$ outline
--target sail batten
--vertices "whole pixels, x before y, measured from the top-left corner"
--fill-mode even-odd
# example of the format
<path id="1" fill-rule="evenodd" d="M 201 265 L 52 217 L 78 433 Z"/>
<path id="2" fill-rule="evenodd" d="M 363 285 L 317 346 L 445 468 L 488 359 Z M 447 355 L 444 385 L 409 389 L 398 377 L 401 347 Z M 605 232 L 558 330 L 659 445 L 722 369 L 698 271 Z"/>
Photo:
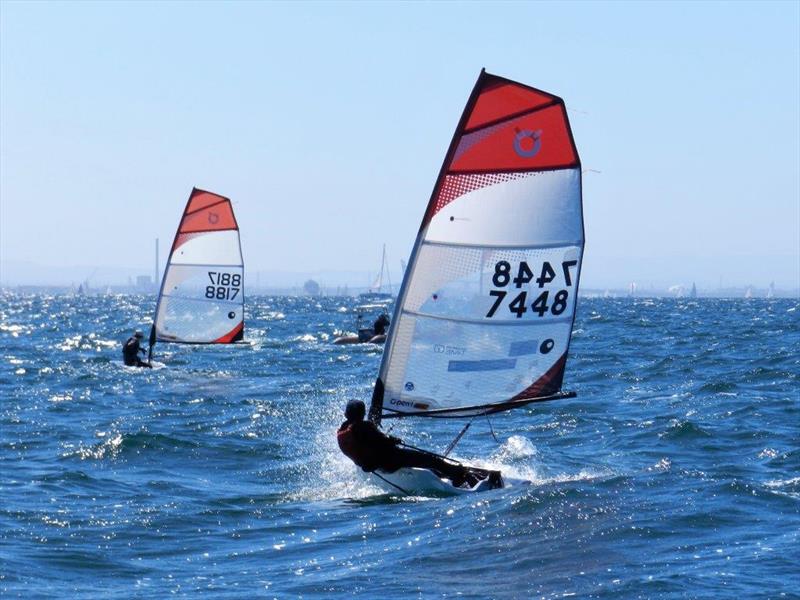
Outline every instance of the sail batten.
<path id="1" fill-rule="evenodd" d="M 569 397 L 560 391 L 574 318 L 584 244 L 580 164 L 563 101 L 555 95 L 483 72 L 479 77 L 457 127 L 431 195 L 403 281 L 370 410 L 370 418 L 379 422 L 382 416 L 437 414 L 469 415 L 506 410 L 544 398 Z"/>
<path id="2" fill-rule="evenodd" d="M 158 341 L 195 344 L 210 344 L 233 343 L 242 339 L 244 314 L 244 270 L 238 226 L 230 199 L 214 193 L 194 188 L 189 198 L 174 239 L 166 270 L 163 275 L 150 342 L 151 346 Z"/>
<path id="3" fill-rule="evenodd" d="M 563 391 L 554 394 L 543 396 L 520 397 L 502 403 L 466 406 L 457 408 L 409 411 L 394 410 L 390 408 L 385 408 L 382 419 L 394 419 L 412 417 L 447 418 L 461 418 L 488 415 L 530 405 L 536 403 L 572 398 L 576 397 L 577 393 L 569 391 Z"/>
<path id="4" fill-rule="evenodd" d="M 509 244 L 488 246 L 481 244 L 462 242 L 440 242 L 433 240 L 425 240 L 423 243 L 424 246 L 443 246 L 469 248 L 507 250 L 523 250 L 531 247 L 526 244 Z M 579 240 L 566 240 L 547 243 L 538 244 L 537 249 L 556 248 L 563 248 L 575 246 L 579 246 L 583 243 Z"/>
<path id="5" fill-rule="evenodd" d="M 428 313 L 415 312 L 410 310 L 403 310 L 401 314 L 421 318 L 425 318 L 436 319 L 460 323 L 483 325 L 486 321 L 479 319 L 473 319 L 453 317 L 445 317 Z M 562 318 L 553 318 L 546 322 L 528 321 L 529 322 L 512 320 L 499 321 L 493 324 L 499 327 L 504 326 L 533 327 L 552 324 L 553 323 L 561 323 L 572 322 L 572 316 Z"/>

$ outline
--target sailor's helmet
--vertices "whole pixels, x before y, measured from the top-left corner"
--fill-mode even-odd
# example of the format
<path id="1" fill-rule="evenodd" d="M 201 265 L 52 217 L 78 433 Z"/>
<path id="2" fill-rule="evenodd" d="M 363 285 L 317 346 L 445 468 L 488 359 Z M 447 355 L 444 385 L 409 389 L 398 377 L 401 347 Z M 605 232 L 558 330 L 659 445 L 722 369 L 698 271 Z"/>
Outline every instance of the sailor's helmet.
<path id="1" fill-rule="evenodd" d="M 365 417 L 366 410 L 364 402 L 360 400 L 352 400 L 347 403 L 345 410 L 345 417 L 350 421 L 356 421 L 361 420 Z"/>

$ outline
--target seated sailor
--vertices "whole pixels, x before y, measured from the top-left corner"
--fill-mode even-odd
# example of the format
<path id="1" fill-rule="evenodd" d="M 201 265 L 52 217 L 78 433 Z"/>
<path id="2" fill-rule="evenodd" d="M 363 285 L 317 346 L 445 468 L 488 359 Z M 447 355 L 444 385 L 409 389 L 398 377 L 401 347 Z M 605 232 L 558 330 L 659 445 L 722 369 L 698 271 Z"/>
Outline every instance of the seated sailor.
<path id="1" fill-rule="evenodd" d="M 140 347 L 140 341 L 143 337 L 143 333 L 139 330 L 136 330 L 133 335 L 124 344 L 122 349 L 124 365 L 128 366 L 143 367 L 148 368 L 152 366 L 148 363 L 143 361 L 137 356 L 140 352 L 144 354 L 147 352 L 144 348 Z"/>
<path id="2" fill-rule="evenodd" d="M 374 335 L 384 335 L 388 326 L 391 323 L 388 317 L 384 312 L 373 322 L 373 329 Z"/>
<path id="3" fill-rule="evenodd" d="M 345 411 L 346 420 L 337 431 L 337 441 L 342 452 L 364 471 L 371 472 L 377 469 L 391 473 L 405 467 L 414 467 L 432 470 L 437 476 L 449 478 L 455 487 L 462 487 L 465 483 L 470 487 L 489 477 L 493 488 L 502 486 L 499 472 L 467 467 L 450 461 L 434 454 L 409 448 L 400 448 L 403 444 L 399 438 L 382 433 L 373 422 L 364 420 L 366 411 L 365 404 L 359 400 L 351 400 L 347 405 Z"/>

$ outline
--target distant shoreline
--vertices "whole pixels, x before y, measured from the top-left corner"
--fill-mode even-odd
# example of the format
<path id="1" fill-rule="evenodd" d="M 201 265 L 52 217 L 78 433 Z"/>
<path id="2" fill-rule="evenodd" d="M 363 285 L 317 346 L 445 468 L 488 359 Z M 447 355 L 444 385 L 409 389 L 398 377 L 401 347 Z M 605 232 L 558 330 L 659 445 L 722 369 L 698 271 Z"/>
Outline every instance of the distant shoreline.
<path id="1" fill-rule="evenodd" d="M 769 288 L 758 288 L 751 286 L 711 289 L 698 288 L 696 297 L 691 297 L 688 289 L 684 288 L 672 291 L 668 289 L 651 288 L 639 290 L 632 294 L 628 290 L 613 288 L 602 289 L 598 288 L 581 289 L 579 298 L 589 299 L 598 298 L 623 299 L 671 298 L 688 300 L 695 299 L 793 299 L 800 300 L 800 289 L 789 290 L 783 289 L 774 289 L 771 297 Z M 111 295 L 157 296 L 157 289 L 138 289 L 127 286 L 102 286 L 80 289 L 74 286 L 52 285 L 2 285 L 0 289 L 0 293 L 25 294 L 72 295 L 98 296 Z M 302 285 L 286 287 L 261 287 L 247 290 L 247 296 L 279 296 L 295 297 L 312 296 L 303 291 Z M 315 297 L 332 297 L 357 299 L 359 294 L 368 291 L 367 288 L 358 288 L 346 286 L 321 286 L 321 292 Z"/>

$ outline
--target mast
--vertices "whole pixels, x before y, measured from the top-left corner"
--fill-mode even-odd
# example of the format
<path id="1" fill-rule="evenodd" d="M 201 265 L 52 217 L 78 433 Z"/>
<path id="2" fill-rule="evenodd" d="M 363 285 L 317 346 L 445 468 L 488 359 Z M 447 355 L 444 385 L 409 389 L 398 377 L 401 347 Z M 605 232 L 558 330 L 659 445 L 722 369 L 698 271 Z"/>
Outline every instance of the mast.
<path id="1" fill-rule="evenodd" d="M 159 277 L 159 240 L 157 237 L 155 240 L 155 253 L 154 276 L 154 286 L 159 287 L 159 282 L 160 284 Z"/>
<path id="2" fill-rule="evenodd" d="M 385 244 L 383 246 L 382 273 L 385 267 L 388 286 L 388 292 L 391 296 L 392 290 L 392 286 L 391 282 L 390 271 L 386 257 L 386 253 Z"/>
<path id="3" fill-rule="evenodd" d="M 154 276 L 154 287 L 159 288 L 159 295 L 157 298 L 156 312 L 155 312 L 148 340 L 148 364 L 152 365 L 153 348 L 156 342 L 156 333 L 155 328 L 156 316 L 158 312 L 158 304 L 160 300 L 161 288 L 159 278 L 159 238 L 155 238 L 155 253 Z"/>
<path id="4" fill-rule="evenodd" d="M 381 269 L 379 279 L 378 292 L 380 293 L 382 289 L 384 276 L 384 270 L 386 259 L 385 243 L 384 245 L 383 243 L 382 252 Z"/>

